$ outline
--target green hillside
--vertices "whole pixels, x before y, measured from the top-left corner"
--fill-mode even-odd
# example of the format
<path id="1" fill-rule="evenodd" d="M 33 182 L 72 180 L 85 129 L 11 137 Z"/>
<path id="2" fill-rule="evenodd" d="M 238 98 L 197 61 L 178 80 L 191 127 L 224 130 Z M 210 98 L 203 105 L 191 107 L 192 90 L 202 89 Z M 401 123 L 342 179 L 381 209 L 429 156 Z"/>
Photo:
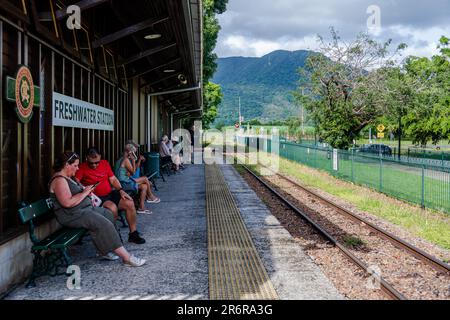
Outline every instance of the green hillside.
<path id="1" fill-rule="evenodd" d="M 237 57 L 221 58 L 217 60 L 218 68 L 212 81 L 221 85 L 224 96 L 222 103 L 219 108 L 219 113 L 215 123 L 223 122 L 227 125 L 233 125 L 238 120 L 238 97 L 241 96 L 241 111 L 245 121 L 256 118 L 263 122 L 286 119 L 292 116 L 298 115 L 298 108 L 295 104 L 291 93 L 298 85 L 299 76 L 297 70 L 303 67 L 307 58 L 311 52 L 302 50 L 293 52 L 278 50 L 259 58 Z"/>

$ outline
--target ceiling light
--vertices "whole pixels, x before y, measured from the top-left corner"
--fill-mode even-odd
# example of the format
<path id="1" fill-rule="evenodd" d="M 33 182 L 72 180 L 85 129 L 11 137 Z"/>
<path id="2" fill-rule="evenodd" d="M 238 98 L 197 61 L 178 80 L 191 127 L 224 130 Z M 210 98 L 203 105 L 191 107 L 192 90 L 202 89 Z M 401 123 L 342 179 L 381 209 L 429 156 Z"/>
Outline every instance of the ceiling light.
<path id="1" fill-rule="evenodd" d="M 187 80 L 185 76 L 183 75 L 185 74 L 180 74 L 179 73 L 178 78 L 181 84 L 186 84 L 187 82 Z"/>
<path id="2" fill-rule="evenodd" d="M 165 73 L 172 73 L 176 71 L 173 69 L 166 69 L 162 71 Z"/>
<path id="3" fill-rule="evenodd" d="M 144 37 L 144 38 L 148 40 L 157 39 L 161 37 L 161 34 L 155 33 L 153 34 L 149 34 Z"/>

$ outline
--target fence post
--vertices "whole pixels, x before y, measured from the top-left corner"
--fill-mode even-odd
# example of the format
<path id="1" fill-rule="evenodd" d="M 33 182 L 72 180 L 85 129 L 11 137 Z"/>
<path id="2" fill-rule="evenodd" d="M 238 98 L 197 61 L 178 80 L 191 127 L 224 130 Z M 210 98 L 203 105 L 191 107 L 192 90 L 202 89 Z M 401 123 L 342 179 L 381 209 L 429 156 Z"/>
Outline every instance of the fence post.
<path id="1" fill-rule="evenodd" d="M 354 181 L 354 148 L 352 148 L 351 163 L 351 177 L 353 183 Z"/>
<path id="2" fill-rule="evenodd" d="M 317 168 L 317 146 L 315 146 L 314 149 L 314 168 Z"/>
<path id="3" fill-rule="evenodd" d="M 425 173 L 424 169 L 424 165 L 422 165 L 422 182 L 421 199 L 421 205 L 424 210 L 425 206 L 424 199 L 425 193 L 425 178 L 424 173 Z"/>
<path id="4" fill-rule="evenodd" d="M 382 168 L 383 164 L 381 153 L 380 154 L 380 180 L 379 191 L 382 192 L 383 186 L 383 182 L 382 184 L 383 178 L 383 172 Z"/>

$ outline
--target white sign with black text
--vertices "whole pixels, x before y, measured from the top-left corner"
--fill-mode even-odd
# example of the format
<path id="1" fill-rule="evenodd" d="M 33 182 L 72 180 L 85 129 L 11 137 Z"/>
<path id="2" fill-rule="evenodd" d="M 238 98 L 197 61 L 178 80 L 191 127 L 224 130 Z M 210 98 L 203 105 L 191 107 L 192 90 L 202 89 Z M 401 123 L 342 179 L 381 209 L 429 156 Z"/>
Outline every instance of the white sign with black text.
<path id="1" fill-rule="evenodd" d="M 54 92 L 53 93 L 53 108 L 52 112 L 53 116 L 53 126 L 59 126 L 90 129 L 110 131 L 114 131 L 114 111 L 97 105 Z"/>

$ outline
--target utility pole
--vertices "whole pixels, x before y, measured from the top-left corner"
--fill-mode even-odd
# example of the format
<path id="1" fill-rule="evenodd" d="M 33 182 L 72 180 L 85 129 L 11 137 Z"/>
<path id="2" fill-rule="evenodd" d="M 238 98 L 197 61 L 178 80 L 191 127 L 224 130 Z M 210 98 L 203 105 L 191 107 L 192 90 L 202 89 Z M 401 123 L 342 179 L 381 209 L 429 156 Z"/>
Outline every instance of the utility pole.
<path id="1" fill-rule="evenodd" d="M 304 106 L 302 103 L 301 108 L 301 125 L 302 135 L 302 139 L 303 139 L 305 135 L 304 124 Z M 304 88 L 302 88 L 302 97 L 304 94 Z"/>
<path id="2" fill-rule="evenodd" d="M 401 122 L 402 116 L 400 113 L 398 121 L 399 120 L 398 140 L 398 160 L 401 160 L 401 147 L 402 131 L 402 124 Z"/>
<path id="3" fill-rule="evenodd" d="M 239 126 L 240 128 L 242 124 L 241 109 L 241 100 L 239 95 Z"/>

